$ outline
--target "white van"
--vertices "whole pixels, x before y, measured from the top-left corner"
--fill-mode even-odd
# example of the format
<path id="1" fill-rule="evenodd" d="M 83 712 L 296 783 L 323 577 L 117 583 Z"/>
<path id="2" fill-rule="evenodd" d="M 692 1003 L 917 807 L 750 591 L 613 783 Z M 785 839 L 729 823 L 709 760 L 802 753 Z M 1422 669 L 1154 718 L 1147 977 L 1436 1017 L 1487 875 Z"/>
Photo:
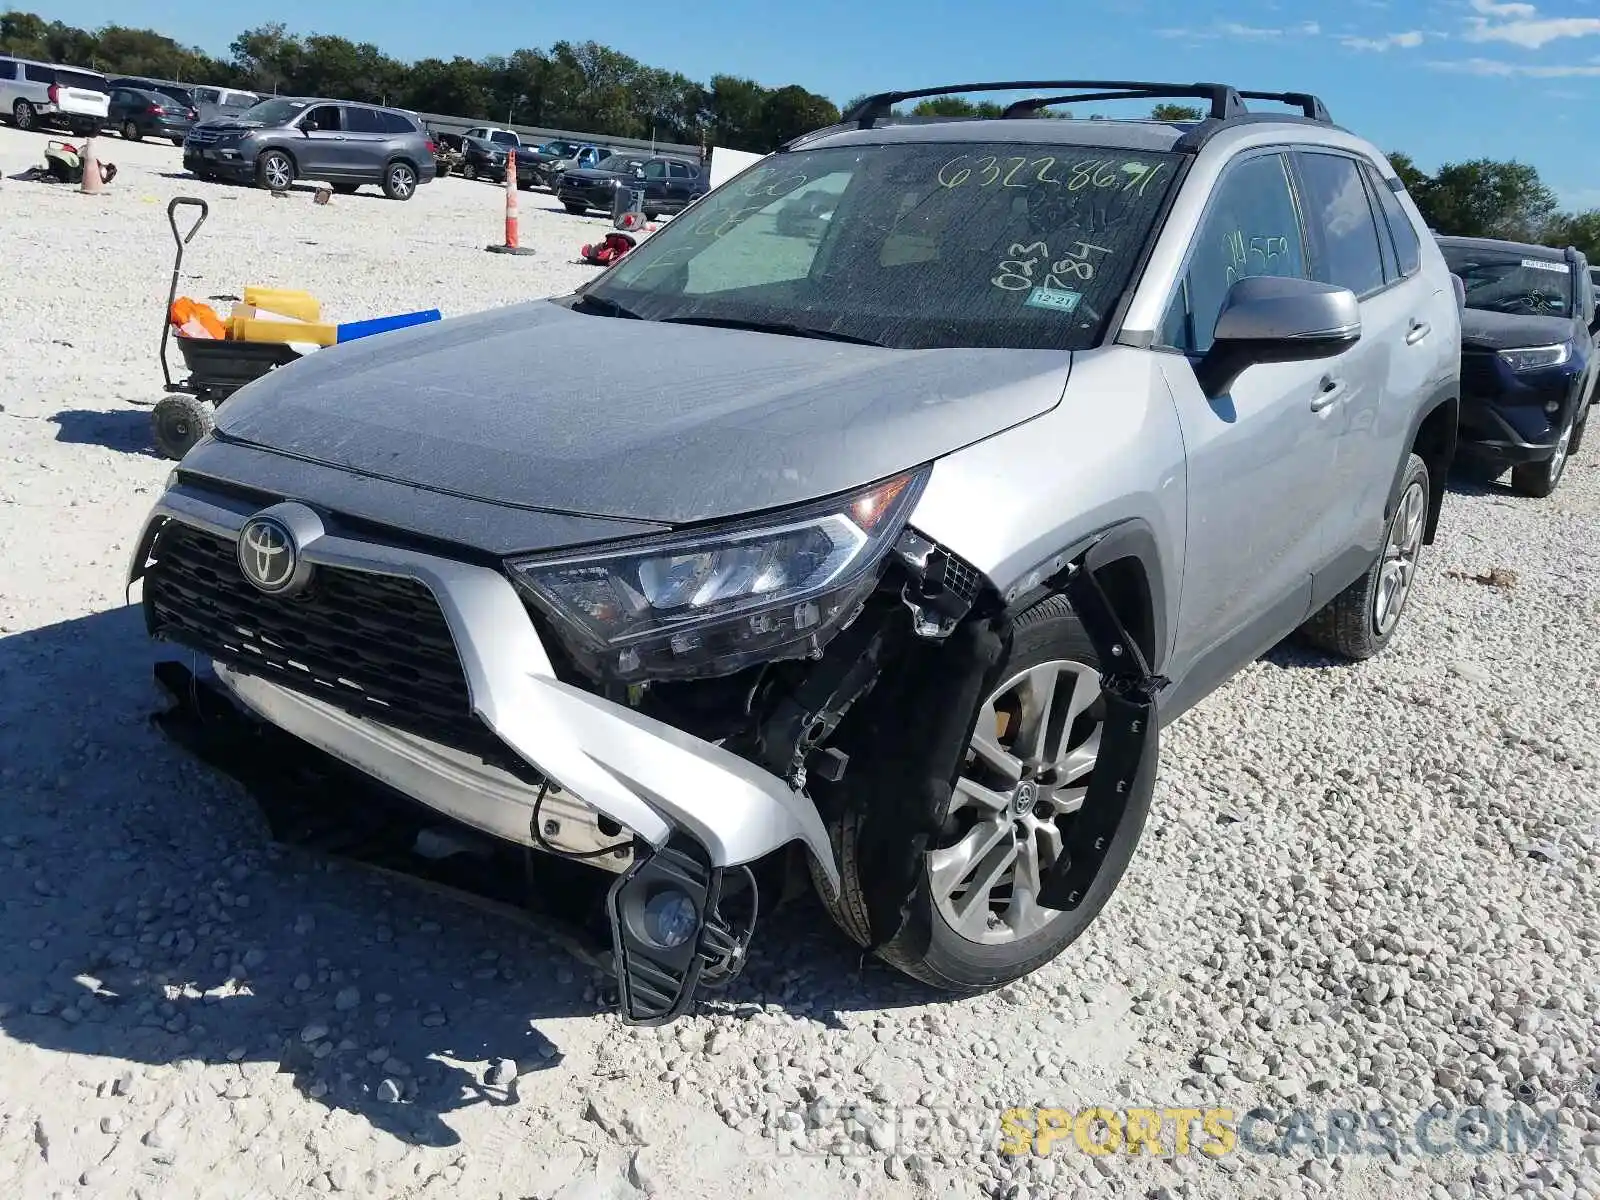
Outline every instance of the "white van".
<path id="1" fill-rule="evenodd" d="M 252 92 L 208 85 L 190 86 L 199 124 L 239 116 L 261 101 L 261 97 Z"/>
<path id="2" fill-rule="evenodd" d="M 108 117 L 110 87 L 105 75 L 84 69 L 54 65 L 7 56 L 0 56 L 0 118 L 10 120 L 18 129 L 29 130 L 45 125 L 64 125 L 81 136 L 98 132 Z"/>

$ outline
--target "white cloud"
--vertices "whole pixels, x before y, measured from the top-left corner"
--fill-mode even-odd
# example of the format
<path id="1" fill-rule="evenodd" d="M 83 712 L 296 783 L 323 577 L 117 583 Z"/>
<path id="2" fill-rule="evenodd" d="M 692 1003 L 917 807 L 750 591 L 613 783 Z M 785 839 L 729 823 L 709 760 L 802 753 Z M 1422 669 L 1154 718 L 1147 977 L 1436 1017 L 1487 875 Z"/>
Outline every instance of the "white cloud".
<path id="1" fill-rule="evenodd" d="M 1306 21 L 1291 27 L 1273 27 L 1249 25 L 1233 21 L 1220 21 L 1208 27 L 1197 28 L 1171 27 L 1154 30 L 1157 36 L 1168 39 L 1266 41 L 1290 37 L 1315 37 L 1321 35 L 1322 29 L 1318 22 Z"/>
<path id="2" fill-rule="evenodd" d="M 1392 48 L 1410 49 L 1422 45 L 1426 37 L 1421 31 L 1413 30 L 1374 38 L 1355 36 L 1347 36 L 1340 39 L 1342 44 L 1349 48 L 1366 51 L 1384 52 Z"/>
<path id="3" fill-rule="evenodd" d="M 1537 49 L 1560 39 L 1600 35 L 1600 17 L 1545 17 L 1534 4 L 1493 0 L 1471 0 L 1472 7 L 1479 15 L 1467 18 L 1467 27 L 1462 35 L 1465 41 L 1477 43 L 1503 42 L 1527 49 Z"/>
<path id="4" fill-rule="evenodd" d="M 1489 77 L 1515 77 L 1551 79 L 1555 78 L 1600 77 L 1600 65 L 1540 65 L 1509 62 L 1484 58 L 1473 58 L 1464 60 L 1436 61 L 1427 64 L 1431 69 Z"/>

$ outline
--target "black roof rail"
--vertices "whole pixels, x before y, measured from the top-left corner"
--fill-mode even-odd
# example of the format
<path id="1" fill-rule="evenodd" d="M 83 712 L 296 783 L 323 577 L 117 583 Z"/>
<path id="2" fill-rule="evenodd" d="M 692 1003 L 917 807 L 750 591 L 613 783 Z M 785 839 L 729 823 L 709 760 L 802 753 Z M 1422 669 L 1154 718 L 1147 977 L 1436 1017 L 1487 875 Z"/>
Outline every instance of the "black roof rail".
<path id="1" fill-rule="evenodd" d="M 1134 81 L 1070 80 L 969 83 L 906 91 L 880 93 L 866 97 L 841 118 L 841 123 L 853 123 L 863 129 L 871 128 L 874 120 L 890 116 L 893 106 L 904 101 L 973 92 L 1019 91 L 1041 89 L 1088 89 L 1089 94 L 1042 98 L 1014 103 L 1007 111 L 1008 116 L 1072 100 L 1095 99 L 1135 99 L 1190 98 L 1209 100 L 1211 107 L 1210 117 L 1224 120 L 1247 112 L 1239 93 L 1231 85 L 1212 83 L 1182 84 Z"/>
<path id="2" fill-rule="evenodd" d="M 1309 119 L 1325 123 L 1332 123 L 1329 112 L 1322 100 L 1313 94 L 1294 92 L 1277 93 L 1250 91 L 1241 91 L 1240 96 L 1245 99 L 1269 100 L 1300 108 L 1303 116 Z"/>
<path id="3" fill-rule="evenodd" d="M 869 129 L 876 121 L 890 117 L 895 105 L 904 101 L 975 92 L 1074 89 L 1068 94 L 1039 96 L 1015 101 L 1002 112 L 1002 119 L 1023 117 L 1055 105 L 1074 102 L 1127 99 L 1202 99 L 1210 102 L 1206 119 L 1222 121 L 1252 115 L 1244 103 L 1245 99 L 1268 100 L 1299 108 L 1305 119 L 1332 125 L 1331 115 L 1322 100 L 1311 93 L 1287 92 L 1241 91 L 1227 84 L 1198 82 L 1188 84 L 1140 81 L 1056 80 L 1052 81 L 1010 81 L 959 84 L 925 89 L 881 93 L 867 96 L 841 117 L 840 125 Z"/>

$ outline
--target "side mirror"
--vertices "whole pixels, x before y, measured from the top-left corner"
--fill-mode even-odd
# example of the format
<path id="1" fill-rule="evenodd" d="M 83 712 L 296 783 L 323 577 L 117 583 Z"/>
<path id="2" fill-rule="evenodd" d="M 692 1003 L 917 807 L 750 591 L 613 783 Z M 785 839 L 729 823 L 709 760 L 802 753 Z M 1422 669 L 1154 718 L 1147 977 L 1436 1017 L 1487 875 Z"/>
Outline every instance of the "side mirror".
<path id="1" fill-rule="evenodd" d="M 1315 360 L 1336 356 L 1359 341 L 1361 334 L 1359 301 L 1349 289 L 1298 278 L 1249 277 L 1236 281 L 1228 291 L 1216 324 L 1212 346 L 1194 368 L 1203 391 L 1209 399 L 1227 392 L 1245 369 L 1258 364 Z"/>

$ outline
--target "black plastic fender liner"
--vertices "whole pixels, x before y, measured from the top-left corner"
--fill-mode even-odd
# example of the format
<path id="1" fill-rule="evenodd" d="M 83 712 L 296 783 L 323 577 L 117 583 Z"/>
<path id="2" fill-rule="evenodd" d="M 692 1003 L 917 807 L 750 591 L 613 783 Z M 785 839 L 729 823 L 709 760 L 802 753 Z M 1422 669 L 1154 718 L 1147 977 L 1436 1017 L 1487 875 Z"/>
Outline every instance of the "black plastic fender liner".
<path id="1" fill-rule="evenodd" d="M 1080 906 L 1098 874 L 1127 810 L 1129 799 L 1153 779 L 1159 756 L 1159 724 L 1154 697 L 1170 681 L 1151 672 L 1140 650 L 1106 596 L 1092 570 L 1077 565 L 1068 571 L 1063 589 L 1101 662 L 1101 683 L 1105 706 L 1099 753 L 1083 805 L 1069 825 L 1064 840 L 1064 853 L 1042 877 L 1039 900 L 1044 907 L 1069 911 Z"/>
<path id="2" fill-rule="evenodd" d="M 870 951 L 891 942 L 905 925 L 911 900 L 919 888 L 924 855 L 949 806 L 954 782 L 971 739 L 982 699 L 995 688 L 1010 646 L 1009 624 L 997 618 L 974 618 L 964 622 L 944 641 L 909 639 L 902 657 L 863 701 L 851 732 L 870 746 L 870 752 L 855 755 L 845 781 L 846 819 L 859 819 L 856 833 L 859 858 L 869 866 L 861 881 L 870 931 Z M 939 696 L 935 720 L 908 722 L 905 714 L 918 711 L 917 697 Z"/>

